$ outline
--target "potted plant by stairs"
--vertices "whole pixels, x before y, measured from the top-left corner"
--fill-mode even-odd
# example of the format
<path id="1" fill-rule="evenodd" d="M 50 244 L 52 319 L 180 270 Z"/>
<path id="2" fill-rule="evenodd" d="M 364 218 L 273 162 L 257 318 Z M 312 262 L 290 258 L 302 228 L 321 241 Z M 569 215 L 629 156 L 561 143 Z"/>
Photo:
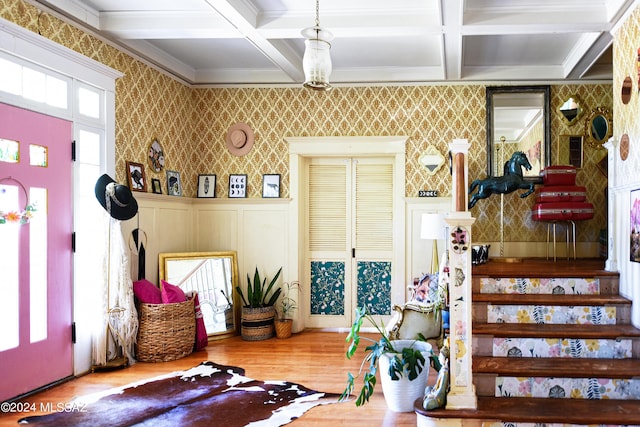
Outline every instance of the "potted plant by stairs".
<path id="1" fill-rule="evenodd" d="M 241 336 L 244 340 L 253 341 L 268 339 L 273 337 L 274 333 L 275 304 L 281 294 L 282 288 L 275 285 L 281 273 L 282 266 L 278 271 L 271 281 L 267 285 L 267 278 L 261 279 L 257 267 L 256 267 L 252 284 L 251 277 L 247 273 L 247 287 L 246 298 L 244 293 L 240 286 L 236 286 L 236 291 L 239 295 L 243 303 L 241 315 Z"/>
<path id="2" fill-rule="evenodd" d="M 356 308 L 356 317 L 347 338 L 350 345 L 347 351 L 347 358 L 352 359 L 362 339 L 373 343 L 365 348 L 365 354 L 358 375 L 354 376 L 349 371 L 347 385 L 340 398 L 341 401 L 347 400 L 355 388 L 355 380 L 363 374 L 363 384 L 355 402 L 358 407 L 368 402 L 373 393 L 377 382 L 376 375 L 379 370 L 384 397 L 388 407 L 395 412 L 414 412 L 414 402 L 419 398 L 423 398 L 429 372 L 429 359 L 434 357 L 431 345 L 423 340 L 391 340 L 388 332 L 383 325 L 379 325 L 368 311 L 364 308 Z M 361 328 L 365 319 L 372 324 L 380 337 L 378 341 L 361 334 Z"/>
<path id="3" fill-rule="evenodd" d="M 292 313 L 297 309 L 297 304 L 295 298 L 293 298 L 291 293 L 292 289 L 299 289 L 299 282 L 291 282 L 286 284 L 282 288 L 284 291 L 276 309 L 276 318 L 274 322 L 275 326 L 276 337 L 282 339 L 289 338 L 292 334 L 293 319 L 291 317 Z"/>

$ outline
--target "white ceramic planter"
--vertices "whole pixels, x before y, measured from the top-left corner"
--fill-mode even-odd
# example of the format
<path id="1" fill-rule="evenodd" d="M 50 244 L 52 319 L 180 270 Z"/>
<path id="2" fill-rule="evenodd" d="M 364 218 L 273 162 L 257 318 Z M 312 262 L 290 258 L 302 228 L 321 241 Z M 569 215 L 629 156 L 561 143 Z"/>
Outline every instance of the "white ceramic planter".
<path id="1" fill-rule="evenodd" d="M 432 347 L 429 343 L 420 341 L 406 340 L 392 340 L 394 348 L 400 351 L 404 348 L 411 346 L 420 350 L 425 359 L 425 364 L 423 370 L 415 380 L 409 381 L 407 372 L 398 380 L 392 380 L 388 373 L 389 366 L 392 355 L 383 354 L 379 361 L 379 367 L 383 393 L 388 407 L 395 412 L 414 412 L 414 401 L 419 398 L 423 398 L 429 375 L 429 357 L 431 353 Z"/>

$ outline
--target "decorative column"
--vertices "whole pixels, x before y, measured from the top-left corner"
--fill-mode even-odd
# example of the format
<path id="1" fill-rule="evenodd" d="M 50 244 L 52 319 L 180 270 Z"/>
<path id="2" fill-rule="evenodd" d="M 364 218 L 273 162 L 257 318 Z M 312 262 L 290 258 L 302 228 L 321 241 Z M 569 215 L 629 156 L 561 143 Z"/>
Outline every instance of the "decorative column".
<path id="1" fill-rule="evenodd" d="M 478 406 L 472 375 L 472 302 L 471 227 L 475 220 L 467 210 L 468 202 L 468 169 L 467 156 L 470 143 L 465 139 L 456 139 L 449 145 L 452 157 L 452 169 L 453 185 L 452 210 L 445 219 L 449 227 L 448 241 L 449 261 L 450 331 L 449 339 L 450 351 L 450 390 L 447 397 L 446 409 L 460 409 L 467 408 L 474 409 Z"/>

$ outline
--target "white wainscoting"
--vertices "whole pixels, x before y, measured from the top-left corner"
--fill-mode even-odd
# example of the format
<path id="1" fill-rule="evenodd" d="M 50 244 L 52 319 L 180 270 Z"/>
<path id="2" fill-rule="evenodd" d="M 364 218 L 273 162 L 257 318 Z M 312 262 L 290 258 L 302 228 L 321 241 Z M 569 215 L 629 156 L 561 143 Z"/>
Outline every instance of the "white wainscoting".
<path id="1" fill-rule="evenodd" d="M 144 231 L 147 237 L 146 254 L 146 279 L 158 284 L 158 254 L 164 252 L 220 251 L 232 250 L 238 253 L 239 284 L 246 287 L 247 273 L 252 276 L 256 266 L 262 276 L 272 277 L 282 265 L 282 279 L 287 282 L 299 280 L 297 265 L 290 265 L 291 252 L 299 249 L 290 247 L 290 199 L 196 199 L 144 193 L 135 193 L 139 206 L 139 216 L 121 224 L 125 241 L 129 241 L 132 230 L 138 227 Z M 405 276 L 409 282 L 404 284 L 405 299 L 408 297 L 406 288 L 414 278 L 428 271 L 430 267 L 432 243 L 420 238 L 421 213 L 448 212 L 451 208 L 451 197 L 405 198 L 406 245 Z M 294 321 L 294 332 L 304 329 L 300 316 Z M 441 256 L 445 246 L 444 237 L 437 244 Z"/>
<path id="2" fill-rule="evenodd" d="M 145 232 L 147 237 L 146 256 L 146 278 L 154 283 L 158 283 L 158 254 L 164 252 L 221 251 L 232 250 L 238 253 L 238 266 L 243 285 L 246 282 L 246 273 L 252 274 L 257 266 L 262 275 L 273 276 L 282 265 L 283 269 L 282 273 L 284 281 L 297 280 L 297 277 L 290 277 L 290 267 L 286 265 L 289 250 L 288 245 L 288 199 L 197 199 L 157 195 L 150 193 L 135 193 L 139 208 L 139 216 L 123 223 L 122 227 L 125 241 L 129 241 L 132 230 L 138 227 Z"/>

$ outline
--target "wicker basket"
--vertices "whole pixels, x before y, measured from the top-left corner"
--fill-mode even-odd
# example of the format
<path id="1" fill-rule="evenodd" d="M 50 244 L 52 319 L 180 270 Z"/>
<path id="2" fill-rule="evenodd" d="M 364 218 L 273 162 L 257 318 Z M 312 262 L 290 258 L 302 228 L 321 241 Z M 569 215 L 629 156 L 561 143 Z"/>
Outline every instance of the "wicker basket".
<path id="1" fill-rule="evenodd" d="M 147 304 L 141 303 L 138 308 L 139 318 L 139 326 L 137 338 L 137 346 L 136 357 L 138 361 L 149 362 L 162 362 L 175 360 L 191 354 L 194 348 L 195 340 L 195 315 L 193 298 L 184 302 L 167 304 Z"/>
<path id="2" fill-rule="evenodd" d="M 273 306 L 254 308 L 248 307 L 242 307 L 241 322 L 241 336 L 243 340 L 253 341 L 264 340 L 274 337 L 274 327 L 275 309 Z"/>

